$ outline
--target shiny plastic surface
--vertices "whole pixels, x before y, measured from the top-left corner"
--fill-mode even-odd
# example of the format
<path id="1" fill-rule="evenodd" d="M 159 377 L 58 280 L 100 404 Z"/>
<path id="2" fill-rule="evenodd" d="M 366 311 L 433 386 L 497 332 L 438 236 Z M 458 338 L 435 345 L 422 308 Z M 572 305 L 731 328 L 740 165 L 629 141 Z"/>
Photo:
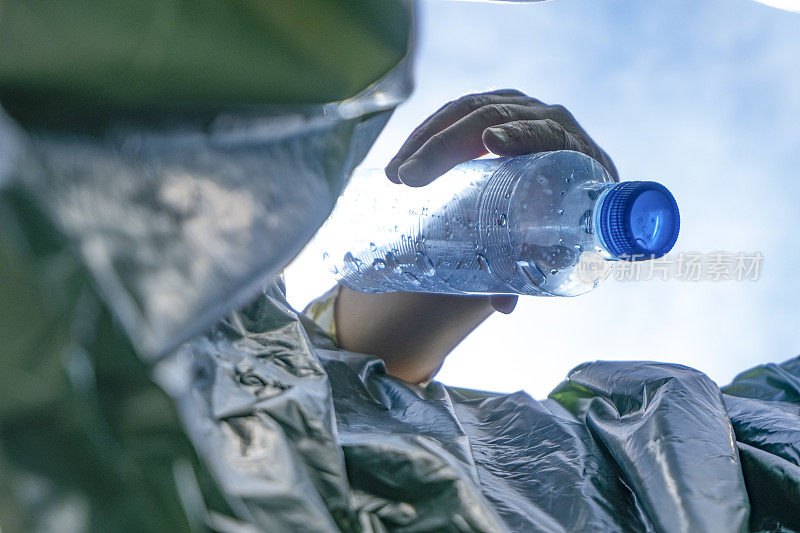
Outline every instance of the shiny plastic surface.
<path id="1" fill-rule="evenodd" d="M 0 109 L 0 138 L 12 139 L 0 144 L 0 182 L 14 180 L 70 242 L 90 270 L 101 293 L 122 322 L 140 353 L 148 358 L 161 356 L 248 298 L 296 255 L 328 216 L 353 167 L 358 164 L 389 117 L 390 111 L 411 92 L 410 57 L 361 93 L 345 101 L 313 106 L 257 106 L 198 113 L 171 111 L 157 117 L 125 114 L 107 120 L 99 132 L 19 125 Z"/>
<path id="2" fill-rule="evenodd" d="M 422 388 L 388 376 L 381 360 L 373 356 L 340 351 L 319 327 L 287 307 L 279 283 L 200 339 L 191 342 L 159 369 L 158 376 L 169 376 L 190 435 L 232 499 L 232 507 L 269 531 L 536 531 L 702 531 L 791 530 L 799 527 L 796 500 L 800 485 L 800 359 L 755 369 L 738 377 L 724 393 L 701 372 L 679 365 L 644 362 L 597 362 L 580 365 L 542 402 L 523 393 L 499 394 L 453 388 L 434 382 Z"/>
<path id="3" fill-rule="evenodd" d="M 586 269 L 584 263 L 609 257 L 592 224 L 600 196 L 615 182 L 600 164 L 585 154 L 563 150 L 506 158 L 479 159 L 460 164 L 424 188 L 397 188 L 374 175 L 358 175 L 351 183 L 319 237 L 332 271 L 343 285 L 362 292 L 409 291 L 454 294 L 519 294 L 541 296 L 577 296 L 596 287 L 609 269 Z"/>
<path id="4" fill-rule="evenodd" d="M 0 342 L 0 530 L 6 531 L 249 531 L 258 520 L 235 512 L 184 431 L 171 398 L 152 380 L 152 363 L 250 298 L 294 256 L 327 216 L 351 169 L 362 159 L 395 106 L 411 92 L 412 4 L 401 0 L 323 0 L 313 10 L 292 0 L 240 3 L 217 1 L 70 1 L 57 4 L 11 0 L 0 5 Z"/>

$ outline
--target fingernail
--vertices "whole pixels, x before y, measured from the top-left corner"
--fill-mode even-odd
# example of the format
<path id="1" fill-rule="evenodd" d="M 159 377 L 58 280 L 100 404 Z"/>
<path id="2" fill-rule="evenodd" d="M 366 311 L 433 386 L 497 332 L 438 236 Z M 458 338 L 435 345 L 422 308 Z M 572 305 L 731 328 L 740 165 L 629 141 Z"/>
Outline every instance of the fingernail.
<path id="1" fill-rule="evenodd" d="M 398 174 L 401 181 L 405 184 L 411 186 L 419 186 L 423 181 L 425 177 L 425 166 L 421 160 L 412 158 L 399 167 Z"/>
<path id="2" fill-rule="evenodd" d="M 391 163 L 385 167 L 384 171 L 387 178 L 393 183 L 399 184 L 400 182 L 398 175 L 397 168 Z"/>
<path id="3" fill-rule="evenodd" d="M 497 142 L 505 144 L 510 141 L 510 136 L 506 130 L 502 128 L 496 127 L 492 127 L 487 130 L 488 134 L 492 136 Z"/>

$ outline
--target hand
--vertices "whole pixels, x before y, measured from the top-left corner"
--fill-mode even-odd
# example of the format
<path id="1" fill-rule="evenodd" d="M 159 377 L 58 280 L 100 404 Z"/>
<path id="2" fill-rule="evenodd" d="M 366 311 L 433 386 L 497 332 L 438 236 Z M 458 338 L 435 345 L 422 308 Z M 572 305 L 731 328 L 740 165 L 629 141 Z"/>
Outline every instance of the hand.
<path id="1" fill-rule="evenodd" d="M 504 157 L 544 151 L 567 149 L 583 152 L 599 161 L 616 180 L 617 172 L 610 158 L 593 141 L 563 106 L 550 106 L 512 89 L 465 96 L 444 106 L 415 130 L 386 168 L 386 174 L 391 181 L 417 187 L 425 185 L 458 164 L 490 152 Z M 517 297 L 507 295 L 484 297 L 418 293 L 401 293 L 363 294 L 342 287 L 334 309 L 339 346 L 348 350 L 379 355 L 383 359 L 390 374 L 410 382 L 424 383 L 434 376 L 451 350 L 495 310 L 509 314 L 516 305 Z"/>
<path id="2" fill-rule="evenodd" d="M 467 95 L 445 105 L 423 122 L 409 137 L 385 169 L 387 177 L 393 182 L 415 187 L 424 186 L 460 163 L 491 153 L 502 156 L 513 156 L 555 150 L 572 150 L 582 152 L 594 158 L 618 181 L 617 171 L 611 159 L 591 138 L 567 109 L 560 105 L 548 105 L 517 90 L 506 89 L 484 93 Z M 495 310 L 506 314 L 514 310 L 517 296 L 490 296 L 490 303 Z"/>
<path id="3" fill-rule="evenodd" d="M 519 91 L 507 89 L 468 95 L 446 104 L 422 123 L 410 136 L 386 168 L 386 175 L 391 181 L 417 187 L 426 185 L 458 164 L 491 153 L 502 156 L 513 156 L 555 150 L 572 150 L 584 153 L 600 162 L 617 182 L 617 171 L 611 159 L 591 138 L 567 109 L 560 105 L 548 105 Z"/>

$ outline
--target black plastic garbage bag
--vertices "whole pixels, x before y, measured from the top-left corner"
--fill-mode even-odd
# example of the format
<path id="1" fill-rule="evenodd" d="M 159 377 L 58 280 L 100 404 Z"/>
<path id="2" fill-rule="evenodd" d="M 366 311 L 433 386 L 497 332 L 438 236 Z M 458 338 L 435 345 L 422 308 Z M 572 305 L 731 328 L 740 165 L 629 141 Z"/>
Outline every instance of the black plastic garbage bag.
<path id="1" fill-rule="evenodd" d="M 770 530 L 784 528 L 800 532 L 800 356 L 780 364 L 769 364 L 757 367 L 741 374 L 729 385 L 723 388 L 725 404 L 736 436 L 738 448 L 751 505 L 751 525 L 753 529 Z"/>
<path id="2" fill-rule="evenodd" d="M 581 365 L 544 401 L 535 401 L 523 392 L 505 395 L 451 388 L 434 382 L 422 388 L 388 376 L 380 358 L 341 351 L 323 329 L 286 305 L 279 282 L 252 303 L 230 316 L 210 333 L 184 346 L 174 357 L 161 363 L 155 375 L 176 398 L 189 434 L 238 515 L 269 531 L 577 531 L 695 531 L 794 530 L 798 528 L 800 425 L 800 359 L 756 369 L 737 378 L 725 394 L 704 374 L 683 366 L 645 362 L 598 362 Z"/>
<path id="3" fill-rule="evenodd" d="M 74 0 L 64 3 L 0 0 L 0 102 L 9 114 L 0 113 L 0 526 L 4 531 L 161 530 L 275 531 L 738 530 L 798 529 L 798 359 L 744 374 L 722 394 L 706 376 L 685 367 L 647 363 L 594 363 L 577 368 L 549 399 L 538 403 L 523 393 L 499 395 L 432 384 L 418 388 L 388 376 L 379 358 L 338 350 L 332 336 L 286 304 L 280 282 L 271 285 L 254 301 L 164 359 L 157 358 L 215 320 L 297 252 L 330 210 L 350 170 L 360 160 L 395 105 L 408 95 L 410 10 L 406 1 L 316 0 L 312 18 L 296 0 L 261 3 Z"/>
<path id="4" fill-rule="evenodd" d="M 406 0 L 333 0 L 234 2 L 218 0 L 72 0 L 65 2 L 2 0 L 0 4 L 0 189 L 9 204 L 21 195 L 28 198 L 29 217 L 53 226 L 77 261 L 86 266 L 96 286 L 142 356 L 153 359 L 169 351 L 251 297 L 297 254 L 327 217 L 353 168 L 361 161 L 395 106 L 411 92 L 412 5 Z M 21 224 L 12 209 L 0 237 L 0 256 L 18 255 L 21 263 L 27 246 L 12 228 Z M 36 297 L 28 295 L 14 305 L 25 305 Z"/>
<path id="5" fill-rule="evenodd" d="M 0 0 L 0 370 L 0 530 L 5 531 L 175 531 L 237 528 L 234 515 L 181 428 L 172 400 L 151 380 L 152 363 L 250 298 L 301 249 L 331 210 L 353 167 L 359 163 L 394 109 L 411 92 L 412 7 L 407 0 L 335 0 L 232 2 L 221 0 L 72 0 L 64 2 Z"/>

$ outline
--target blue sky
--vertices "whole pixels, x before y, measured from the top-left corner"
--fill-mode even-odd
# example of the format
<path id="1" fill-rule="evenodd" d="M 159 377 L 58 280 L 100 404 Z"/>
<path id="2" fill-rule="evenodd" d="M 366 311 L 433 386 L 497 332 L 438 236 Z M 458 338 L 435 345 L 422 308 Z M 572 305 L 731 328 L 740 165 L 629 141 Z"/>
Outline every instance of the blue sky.
<path id="1" fill-rule="evenodd" d="M 422 0 L 415 92 L 397 111 L 363 165 L 381 168 L 420 121 L 449 100 L 466 93 L 513 86 L 547 102 L 564 104 L 614 160 L 623 179 L 656 179 L 671 188 L 681 208 L 682 232 L 674 251 L 762 252 L 764 258 L 758 282 L 607 281 L 592 293 L 573 299 L 523 298 L 513 315 L 492 317 L 450 355 L 438 378 L 447 384 L 499 391 L 524 390 L 543 398 L 577 363 L 598 359 L 648 359 L 686 364 L 702 370 L 722 385 L 753 364 L 784 360 L 800 352 L 800 257 L 797 234 L 800 206 L 800 16 L 747 0 L 706 1 L 670 0 L 565 0 L 519 5 Z M 324 243 L 316 241 L 286 271 L 290 302 L 299 307 L 334 283 L 319 257 Z"/>

